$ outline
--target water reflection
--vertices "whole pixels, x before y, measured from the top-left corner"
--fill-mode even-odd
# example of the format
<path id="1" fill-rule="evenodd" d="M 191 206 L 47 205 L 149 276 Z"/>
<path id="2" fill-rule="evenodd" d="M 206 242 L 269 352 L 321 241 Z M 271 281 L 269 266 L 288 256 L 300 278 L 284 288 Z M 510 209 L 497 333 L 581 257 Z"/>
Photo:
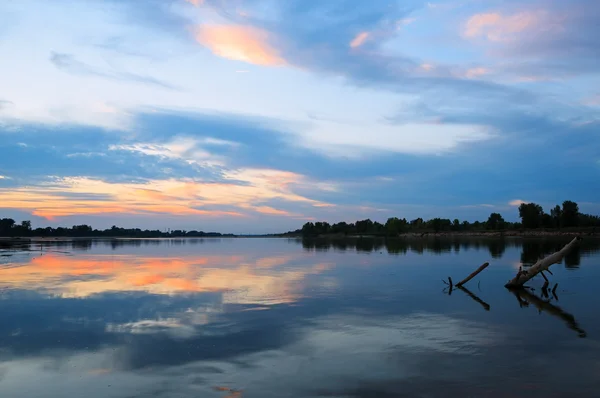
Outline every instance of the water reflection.
<path id="1" fill-rule="evenodd" d="M 579 337 L 586 337 L 586 333 L 578 324 L 573 315 L 565 311 L 558 306 L 551 303 L 550 299 L 544 299 L 539 297 L 525 289 L 510 289 L 517 299 L 521 308 L 530 306 L 528 304 L 532 304 L 537 308 L 540 313 L 543 311 L 560 319 L 566 324 L 568 328 L 577 332 Z M 557 297 L 554 291 L 554 297 L 557 298 Z"/>
<path id="2" fill-rule="evenodd" d="M 253 304 L 270 304 L 292 302 L 296 300 L 302 288 L 302 282 L 309 275 L 318 274 L 328 269 L 332 265 L 324 262 L 291 267 L 285 267 L 303 256 L 277 256 L 258 258 L 246 258 L 242 256 L 215 255 L 211 256 L 187 256 L 163 258 L 100 254 L 89 256 L 84 255 L 66 256 L 55 253 L 42 253 L 24 266 L 7 268 L 2 271 L 3 284 L 5 288 L 33 290 L 63 297 L 86 297 L 107 292 L 142 292 L 154 294 L 176 294 L 210 292 L 223 292 L 224 303 Z M 76 243 L 72 248 L 81 248 L 80 243 Z"/>
<path id="3" fill-rule="evenodd" d="M 544 239 L 536 238 L 517 239 L 513 238 L 417 238 L 395 239 L 360 238 L 338 239 L 301 239 L 302 245 L 305 250 L 327 251 L 332 250 L 340 251 L 353 250 L 360 252 L 378 252 L 384 250 L 390 254 L 402 255 L 410 252 L 420 254 L 426 253 L 443 254 L 462 251 L 486 249 L 492 259 L 501 259 L 507 248 L 522 248 L 520 262 L 525 266 L 532 265 L 541 258 L 560 249 L 572 239 L 568 237 L 562 238 L 553 237 Z M 600 239 L 584 239 L 583 243 L 568 254 L 564 260 L 567 267 L 576 269 L 580 264 L 582 255 L 592 254 L 600 251 Z"/>
<path id="4" fill-rule="evenodd" d="M 598 244 L 584 242 L 578 255 L 580 268 L 567 270 L 568 264 L 553 266 L 555 280 L 561 282 L 560 302 L 520 292 L 517 299 L 551 316 L 538 316 L 532 309 L 521 311 L 503 285 L 514 273 L 514 264 L 554 248 L 546 242 L 495 241 L 483 239 L 468 241 L 423 239 L 410 241 L 360 240 L 330 243 L 275 239 L 171 239 L 165 240 L 119 240 L 33 243 L 26 257 L 14 258 L 0 268 L 0 397 L 74 397 L 78 396 L 124 398 L 141 397 L 288 397 L 517 396 L 597 396 L 600 350 L 600 323 L 589 303 L 594 301 L 594 283 L 600 275 Z M 466 276 L 491 255 L 490 267 L 450 297 L 440 294 L 440 279 L 450 274 Z M 585 332 L 586 339 L 575 338 Z M 566 309 L 577 314 L 576 320 Z"/>

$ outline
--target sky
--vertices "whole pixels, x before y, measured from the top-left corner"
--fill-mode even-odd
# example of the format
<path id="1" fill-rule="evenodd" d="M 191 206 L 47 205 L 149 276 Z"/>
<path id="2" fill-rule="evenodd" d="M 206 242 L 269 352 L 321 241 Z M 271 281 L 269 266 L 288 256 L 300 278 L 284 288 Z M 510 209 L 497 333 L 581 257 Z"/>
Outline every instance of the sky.
<path id="1" fill-rule="evenodd" d="M 384 222 L 388 217 L 486 219 L 491 212 L 499 212 L 508 220 L 517 221 L 519 203 L 533 201 L 548 209 L 565 200 L 575 200 L 583 212 L 600 214 L 600 24 L 599 0 L 452 0 L 448 1 L 268 0 L 6 0 L 0 2 L 0 216 L 32 221 L 33 227 L 83 224 L 105 229 L 112 226 L 250 233 L 280 232 L 298 228 L 308 221 L 353 221 L 366 218 Z"/>

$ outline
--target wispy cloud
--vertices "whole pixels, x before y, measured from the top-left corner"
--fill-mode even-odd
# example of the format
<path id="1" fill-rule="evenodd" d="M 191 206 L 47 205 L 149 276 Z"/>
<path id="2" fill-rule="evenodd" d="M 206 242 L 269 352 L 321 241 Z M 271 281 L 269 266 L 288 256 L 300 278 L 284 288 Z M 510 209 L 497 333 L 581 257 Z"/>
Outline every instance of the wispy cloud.
<path id="1" fill-rule="evenodd" d="M 600 106 L 600 94 L 599 94 L 587 98 L 583 100 L 583 104 L 590 106 Z"/>
<path id="2" fill-rule="evenodd" d="M 170 159 L 179 160 L 191 164 L 193 163 L 204 166 L 224 166 L 224 158 L 213 154 L 204 147 L 212 145 L 225 146 L 235 146 L 236 144 L 228 141 L 211 138 L 175 137 L 171 140 L 164 143 L 144 143 L 126 144 L 110 145 L 108 150 L 115 151 L 125 151 L 144 154 L 144 155 L 155 156 L 164 159 Z"/>
<path id="3" fill-rule="evenodd" d="M 184 0 L 187 2 L 197 7 L 203 5 L 205 1 L 206 0 Z"/>
<path id="4" fill-rule="evenodd" d="M 491 70 L 487 68 L 481 67 L 476 67 L 474 68 L 469 68 L 465 73 L 465 77 L 472 79 L 474 78 L 478 78 L 482 76 L 487 75 L 491 73 Z"/>
<path id="5" fill-rule="evenodd" d="M 359 33 L 353 38 L 349 44 L 350 48 L 357 48 L 361 46 L 368 40 L 370 36 L 369 32 L 364 31 Z"/>
<path id="6" fill-rule="evenodd" d="M 265 30 L 249 26 L 231 25 L 202 25 L 196 28 L 195 35 L 197 42 L 211 50 L 215 55 L 232 60 L 241 61 L 253 64 L 267 66 L 280 66 L 288 64 L 273 46 L 269 42 L 269 33 Z"/>
<path id="7" fill-rule="evenodd" d="M 105 78 L 120 81 L 134 82 L 151 85 L 174 90 L 179 89 L 165 82 L 152 77 L 128 72 L 112 70 L 107 70 L 87 64 L 78 60 L 71 54 L 52 52 L 50 56 L 50 62 L 58 68 L 66 72 L 77 75 L 85 75 Z"/>
<path id="8" fill-rule="evenodd" d="M 527 11 L 509 15 L 505 15 L 496 12 L 490 13 L 476 14 L 470 17 L 466 24 L 464 35 L 469 38 L 484 37 L 491 41 L 501 41 L 514 40 L 517 34 L 531 28 L 540 22 L 543 16 L 543 12 L 537 12 Z"/>
<path id="9" fill-rule="evenodd" d="M 5 100 L 0 100 L 0 111 L 4 108 L 9 108 L 7 107 L 11 106 L 15 104 L 11 101 Z"/>

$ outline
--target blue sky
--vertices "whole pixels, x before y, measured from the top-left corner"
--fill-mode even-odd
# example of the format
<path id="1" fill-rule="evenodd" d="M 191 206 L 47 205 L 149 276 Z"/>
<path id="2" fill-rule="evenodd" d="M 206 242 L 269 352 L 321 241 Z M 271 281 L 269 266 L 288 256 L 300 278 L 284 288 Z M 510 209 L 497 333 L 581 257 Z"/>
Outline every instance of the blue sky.
<path id="1" fill-rule="evenodd" d="M 241 233 L 282 231 L 299 227 L 308 220 L 351 221 L 368 217 L 383 222 L 388 216 L 484 219 L 493 211 L 515 221 L 519 201 L 535 201 L 547 208 L 568 199 L 577 201 L 582 211 L 600 213 L 600 191 L 596 188 L 600 175 L 600 52 L 599 3 L 590 0 L 558 1 L 465 0 L 461 1 L 241 0 L 62 0 L 54 2 L 24 0 L 0 4 L 0 215 L 33 221 L 34 226 L 88 223 L 101 229 L 112 225 L 213 230 Z"/>

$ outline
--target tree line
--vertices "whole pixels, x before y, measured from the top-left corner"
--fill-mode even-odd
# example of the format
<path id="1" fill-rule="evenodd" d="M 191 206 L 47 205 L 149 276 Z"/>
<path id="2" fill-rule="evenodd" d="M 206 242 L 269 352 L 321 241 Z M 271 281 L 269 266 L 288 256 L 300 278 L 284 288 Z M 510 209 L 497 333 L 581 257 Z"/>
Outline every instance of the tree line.
<path id="1" fill-rule="evenodd" d="M 30 236 L 43 237 L 121 237 L 144 238 L 177 237 L 230 237 L 235 235 L 229 234 L 223 234 L 215 232 L 176 230 L 165 232 L 158 230 L 144 230 L 137 228 L 121 228 L 116 226 L 103 230 L 94 229 L 88 225 L 76 225 L 69 228 L 61 227 L 54 228 L 50 227 L 32 229 L 31 221 L 24 221 L 18 224 L 12 218 L 4 218 L 0 220 L 0 237 L 26 237 Z"/>
<path id="2" fill-rule="evenodd" d="M 510 222 L 505 220 L 500 213 L 491 213 L 487 220 L 474 222 L 437 218 L 426 220 L 419 218 L 409 221 L 405 218 L 391 217 L 383 224 L 369 219 L 361 220 L 352 223 L 340 222 L 333 224 L 325 222 L 306 222 L 301 229 L 283 234 L 288 235 L 317 236 L 322 235 L 355 235 L 396 236 L 403 233 L 419 232 L 471 232 L 534 229 L 542 228 L 548 229 L 600 227 L 600 217 L 581 213 L 576 202 L 567 200 L 551 209 L 550 213 L 545 213 L 542 207 L 535 203 L 522 203 L 518 209 L 521 222 Z"/>

